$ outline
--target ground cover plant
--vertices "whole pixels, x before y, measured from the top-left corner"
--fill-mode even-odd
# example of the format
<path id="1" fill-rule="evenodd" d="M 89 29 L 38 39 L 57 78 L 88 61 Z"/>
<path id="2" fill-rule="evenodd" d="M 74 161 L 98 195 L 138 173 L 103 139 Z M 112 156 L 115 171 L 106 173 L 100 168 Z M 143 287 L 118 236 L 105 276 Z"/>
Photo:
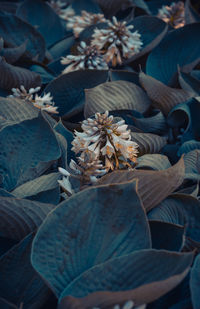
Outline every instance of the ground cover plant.
<path id="1" fill-rule="evenodd" d="M 0 309 L 7 309 L 130 309 L 134 308 L 163 309 L 200 309 L 200 203 L 199 199 L 200 155 L 200 3 L 194 0 L 179 1 L 129 0 L 90 0 L 58 1 L 27 0 L 23 1 L 0 1 Z"/>

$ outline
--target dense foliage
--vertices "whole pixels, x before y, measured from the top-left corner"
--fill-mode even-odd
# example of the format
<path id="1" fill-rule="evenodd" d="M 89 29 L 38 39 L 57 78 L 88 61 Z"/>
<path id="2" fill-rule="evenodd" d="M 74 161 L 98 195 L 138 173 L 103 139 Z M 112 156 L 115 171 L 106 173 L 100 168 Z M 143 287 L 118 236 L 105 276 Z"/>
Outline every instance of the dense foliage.
<path id="1" fill-rule="evenodd" d="M 79 309 L 94 308 L 107 309 L 118 308 L 179 309 L 200 308 L 200 205 L 199 198 L 200 156 L 200 1 L 185 0 L 185 4 L 177 0 L 173 7 L 171 1 L 137 0 L 90 0 L 56 1 L 27 0 L 23 1 L 0 1 L 0 309 Z M 115 133 L 131 140 L 123 144 L 130 148 L 137 143 L 137 150 L 133 156 L 132 148 L 125 151 L 118 142 L 112 158 L 105 146 L 95 163 L 99 170 L 91 169 L 87 181 L 73 174 L 71 162 L 78 165 L 76 150 L 84 126 L 93 133 L 97 117 L 107 117 L 107 112 L 116 119 L 111 135 Z M 62 173 L 66 173 L 71 189 L 66 191 Z M 123 154 L 127 164 L 120 166 L 117 156 Z M 121 134 L 117 133 L 115 124 L 119 124 Z M 120 33 L 114 46 L 115 32 Z M 105 152 L 108 159 L 101 159 Z"/>

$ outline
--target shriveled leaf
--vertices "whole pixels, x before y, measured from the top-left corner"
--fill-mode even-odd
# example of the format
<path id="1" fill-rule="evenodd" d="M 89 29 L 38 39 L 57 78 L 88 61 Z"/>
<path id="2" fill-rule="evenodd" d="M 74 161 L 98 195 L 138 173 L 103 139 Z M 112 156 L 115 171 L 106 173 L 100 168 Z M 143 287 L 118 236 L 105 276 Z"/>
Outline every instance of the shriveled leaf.
<path id="1" fill-rule="evenodd" d="M 138 163 L 136 168 L 139 169 L 145 169 L 160 170 L 164 170 L 171 167 L 171 165 L 169 161 L 167 156 L 159 154 L 146 154 L 138 158 Z"/>
<path id="2" fill-rule="evenodd" d="M 27 48 L 27 55 L 32 58 L 37 56 L 38 60 L 39 61 L 43 61 L 45 54 L 45 42 L 42 36 L 41 35 L 34 27 L 18 18 L 17 16 L 5 13 L 1 11 L 0 14 L 0 36 L 4 39 L 5 43 L 11 47 L 14 47 L 19 46 L 24 43 L 27 39 L 28 37 Z"/>
<path id="3" fill-rule="evenodd" d="M 139 145 L 138 149 L 139 153 L 139 156 L 146 154 L 150 154 L 157 153 L 161 150 L 164 145 L 166 145 L 167 141 L 166 137 L 161 137 L 161 136 L 149 133 L 141 133 L 131 132 L 131 139 Z"/>
<path id="4" fill-rule="evenodd" d="M 142 113 L 146 111 L 149 107 L 151 103 L 144 91 L 139 87 L 131 82 L 123 81 L 116 81 L 104 83 L 94 88 L 85 90 L 86 98 L 86 102 L 84 112 L 86 118 L 98 112 L 103 112 L 107 110 L 111 110 L 130 109 L 135 110 Z"/>
<path id="5" fill-rule="evenodd" d="M 152 244 L 152 248 L 157 249 L 163 249 L 171 251 L 180 251 L 180 250 L 182 246 L 184 233 L 184 227 L 181 226 L 176 224 L 167 223 L 162 221 L 154 220 L 150 220 L 149 223 L 151 232 Z"/>
<path id="6" fill-rule="evenodd" d="M 88 70 L 83 70 L 81 71 L 77 71 L 65 74 L 59 77 L 54 80 L 45 88 L 44 92 L 46 93 L 50 92 L 54 99 L 55 105 L 58 106 L 59 115 L 62 116 L 74 110 L 78 110 L 83 108 L 85 94 L 84 96 L 84 89 L 94 87 L 106 81 L 108 77 L 108 71 Z"/>
<path id="7" fill-rule="evenodd" d="M 135 179 L 139 179 L 138 186 L 138 193 L 141 198 L 146 211 L 148 211 L 153 208 L 157 205 L 176 189 L 181 185 L 184 179 L 185 171 L 183 158 L 181 158 L 178 163 L 167 169 L 159 171 L 140 170 L 120 171 L 115 171 L 102 177 L 98 182 L 99 185 L 104 184 L 121 183 Z"/>
<path id="8" fill-rule="evenodd" d="M 185 235 L 195 241 L 199 242 L 200 238 L 200 202 L 196 198 L 189 195 L 177 193 L 172 195 L 166 199 L 159 205 L 148 214 L 149 219 L 158 220 L 170 223 L 182 225 L 186 227 Z"/>
<path id="9" fill-rule="evenodd" d="M 22 302 L 23 304 L 23 309 L 36 309 L 40 306 L 44 304 L 50 294 L 48 288 L 39 276 L 35 271 L 31 265 L 30 260 L 30 255 L 32 242 L 34 235 L 30 234 L 26 237 L 20 243 L 16 245 L 0 258 L 0 270 L 1 274 L 0 287 L 0 296 L 5 299 L 15 304 L 19 309 Z"/>
<path id="10" fill-rule="evenodd" d="M 166 84 L 173 84 L 175 78 L 177 74 L 178 65 L 181 67 L 185 67 L 187 64 L 187 69 L 192 69 L 199 61 L 200 47 L 199 38 L 200 26 L 199 22 L 194 24 L 190 24 L 178 29 L 169 32 L 159 45 L 152 51 L 148 58 L 147 63 L 146 70 L 147 74 L 162 82 Z"/>
<path id="11" fill-rule="evenodd" d="M 30 24 L 34 27 L 37 27 L 37 30 L 41 33 L 44 38 L 48 47 L 57 41 L 63 38 L 65 34 L 65 30 L 60 18 L 48 4 L 41 0 L 26 0 L 21 3 L 17 10 L 17 14 L 16 15 Z"/>
<path id="12" fill-rule="evenodd" d="M 41 79 L 39 75 L 24 68 L 19 67 L 8 64 L 1 56 L 0 58 L 0 72 L 1 76 L 0 83 L 0 87 L 3 89 L 12 91 L 10 90 L 13 88 L 18 88 L 22 85 L 27 89 L 34 88 L 41 85 Z"/>
<path id="13" fill-rule="evenodd" d="M 133 20 L 130 24 L 134 26 L 133 32 L 134 31 L 138 31 L 138 32 L 141 36 L 141 40 L 143 43 L 141 51 L 128 59 L 125 63 L 129 63 L 135 60 L 148 53 L 160 43 L 160 42 L 166 34 L 168 29 L 168 27 L 165 22 L 164 22 L 160 19 L 153 16 L 140 16 L 138 17 L 133 19 Z"/>
<path id="14" fill-rule="evenodd" d="M 199 302 L 200 284 L 200 253 L 196 258 L 192 268 L 191 270 L 190 285 L 191 294 L 193 307 L 194 309 L 198 309 L 199 307 Z"/>
<path id="15" fill-rule="evenodd" d="M 1 223 L 0 232 L 0 236 L 16 240 L 20 240 L 30 233 L 36 230 L 41 224 L 47 215 L 54 207 L 54 206 L 50 204 L 40 203 L 35 201 L 31 201 L 12 197 L 4 197 L 0 196 L 0 207 L 1 211 L 0 213 Z"/>
<path id="16" fill-rule="evenodd" d="M 145 248 L 150 248 L 151 243 L 148 225 L 143 208 L 136 192 L 136 182 L 122 184 L 94 187 L 83 191 L 76 194 L 66 201 L 60 204 L 49 216 L 38 232 L 34 240 L 32 255 L 32 265 L 48 283 L 57 296 L 60 296 L 64 289 L 68 285 L 83 272 L 96 265 L 104 262 L 114 257 L 130 253 L 135 250 L 139 250 Z"/>
<path id="17" fill-rule="evenodd" d="M 28 199 L 40 201 L 46 203 L 57 204 L 59 201 L 59 190 L 57 190 L 59 186 L 58 181 L 61 177 L 60 173 L 51 173 L 47 175 L 44 175 L 31 181 L 27 182 L 22 185 L 18 187 L 13 191 L 12 190 L 12 194 L 18 198 L 26 198 Z"/>
<path id="18" fill-rule="evenodd" d="M 151 249 L 147 250 L 142 250 L 123 256 L 109 260 L 103 264 L 97 265 L 85 272 L 70 284 L 61 295 L 60 302 L 64 296 L 63 303 L 65 306 L 59 308 L 75 308 L 75 304 L 83 308 L 90 308 L 94 307 L 107 308 L 112 308 L 115 303 L 121 304 L 128 300 L 132 299 L 135 305 L 140 305 L 151 302 L 172 289 L 180 283 L 188 273 L 193 257 L 193 253 L 178 253 L 162 250 L 156 250 Z"/>
<path id="19" fill-rule="evenodd" d="M 37 168 L 38 164 L 47 162 L 58 159 L 61 154 L 56 138 L 53 131 L 49 125 L 40 114 L 39 117 L 23 121 L 19 123 L 7 126 L 0 131 L 0 173 L 3 177 L 3 187 L 7 190 L 13 190 L 20 182 L 20 178 L 23 178 L 25 174 L 32 170 L 30 169 Z"/>
<path id="20" fill-rule="evenodd" d="M 140 82 L 143 87 L 146 91 L 148 95 L 153 102 L 154 103 L 152 103 L 154 107 L 160 109 L 163 113 L 163 114 L 167 115 L 172 108 L 178 104 L 186 101 L 193 96 L 189 92 L 182 89 L 177 89 L 171 88 L 163 84 L 163 83 L 156 79 L 143 73 L 140 73 L 139 76 Z"/>

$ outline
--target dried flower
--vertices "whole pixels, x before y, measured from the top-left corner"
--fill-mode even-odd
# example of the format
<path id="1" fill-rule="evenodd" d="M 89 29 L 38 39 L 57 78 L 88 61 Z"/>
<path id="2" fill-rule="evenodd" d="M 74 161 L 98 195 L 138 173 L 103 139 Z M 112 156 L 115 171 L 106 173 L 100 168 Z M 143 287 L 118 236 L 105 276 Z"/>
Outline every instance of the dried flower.
<path id="1" fill-rule="evenodd" d="M 163 5 L 161 9 L 159 9 L 157 17 L 161 19 L 172 26 L 172 27 L 176 28 L 176 29 L 184 26 L 185 24 L 185 13 L 184 2 L 180 1 L 179 1 L 176 3 L 173 2 L 170 6 L 164 5 Z"/>
<path id="2" fill-rule="evenodd" d="M 23 85 L 21 85 L 20 88 L 12 88 L 13 95 L 8 96 L 10 97 L 14 97 L 18 98 L 27 102 L 31 102 L 34 106 L 42 110 L 44 110 L 50 113 L 58 113 L 57 111 L 57 107 L 54 106 L 55 103 L 52 101 L 53 97 L 49 94 L 51 93 L 44 94 L 43 97 L 39 96 L 36 93 L 41 89 L 40 87 L 32 88 L 31 88 L 27 91 Z"/>
<path id="3" fill-rule="evenodd" d="M 123 306 L 121 308 L 119 304 L 117 304 L 112 308 L 115 309 L 121 309 L 119 308 L 124 309 L 134 309 L 132 308 L 139 309 L 145 309 L 146 307 L 146 305 L 144 305 L 137 307 L 134 306 L 134 302 L 132 300 L 128 300 L 130 301 L 125 302 Z M 94 309 L 99 309 L 101 308 L 95 307 L 91 308 Z"/>
<path id="4" fill-rule="evenodd" d="M 75 15 L 75 11 L 73 9 L 70 5 L 66 5 L 66 3 L 62 1 L 58 0 L 57 1 L 53 0 L 49 0 L 51 1 L 47 2 L 60 17 L 65 20 L 68 21 L 68 19 Z"/>
<path id="5" fill-rule="evenodd" d="M 89 118 L 83 121 L 82 126 L 83 132 L 79 132 L 75 131 L 75 137 L 72 143 L 73 146 L 72 149 L 76 154 L 81 153 L 81 158 L 83 158 L 86 152 L 91 152 L 96 156 L 96 160 L 100 160 L 104 165 L 107 171 L 120 168 L 122 166 L 131 166 L 129 162 L 136 162 L 137 153 L 138 153 L 137 147 L 138 147 L 137 143 L 131 141 L 131 137 L 130 130 L 127 130 L 127 126 L 124 120 L 118 121 L 120 122 L 115 122 L 113 116 L 110 116 L 107 110 L 104 114 L 96 113 L 94 119 Z"/>
<path id="6" fill-rule="evenodd" d="M 70 18 L 68 18 L 67 28 L 70 29 L 72 29 L 76 38 L 80 36 L 78 35 L 86 28 L 91 25 L 94 25 L 98 23 L 102 23 L 107 22 L 103 14 L 94 14 L 83 10 L 82 12 L 81 10 L 81 16 L 74 16 Z"/>
<path id="7" fill-rule="evenodd" d="M 92 45 L 96 46 L 98 49 L 102 50 L 105 55 L 105 59 L 107 63 L 112 62 L 112 65 L 115 66 L 118 64 L 122 64 L 122 59 L 126 59 L 130 57 L 139 52 L 143 44 L 141 40 L 141 36 L 137 31 L 133 32 L 129 31 L 135 27 L 132 25 L 127 26 L 125 21 L 123 22 L 118 22 L 116 18 L 117 17 L 113 17 L 113 22 L 108 21 L 108 29 L 95 29 L 92 36 L 93 40 L 92 41 Z"/>
<path id="8" fill-rule="evenodd" d="M 102 56 L 100 52 L 96 47 L 92 46 L 87 46 L 85 42 L 83 40 L 78 47 L 79 55 L 69 55 L 61 59 L 61 63 L 63 64 L 67 64 L 68 66 L 63 70 L 62 74 L 68 73 L 72 71 L 83 69 L 93 69 L 104 70 L 108 69 L 108 67 Z"/>

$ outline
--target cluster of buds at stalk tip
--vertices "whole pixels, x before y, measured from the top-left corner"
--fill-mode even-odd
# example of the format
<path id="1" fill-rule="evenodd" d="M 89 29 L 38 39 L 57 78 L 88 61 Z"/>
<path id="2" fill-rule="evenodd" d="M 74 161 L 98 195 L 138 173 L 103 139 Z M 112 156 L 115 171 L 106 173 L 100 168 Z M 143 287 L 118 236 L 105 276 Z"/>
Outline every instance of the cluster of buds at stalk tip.
<path id="1" fill-rule="evenodd" d="M 125 166 L 131 167 L 131 162 L 136 162 L 138 150 L 137 151 L 138 144 L 132 141 L 131 142 L 131 137 L 130 130 L 128 130 L 124 120 L 116 122 L 112 115 L 109 116 L 109 112 L 107 110 L 104 114 L 96 113 L 94 119 L 90 118 L 84 120 L 81 127 L 82 127 L 83 132 L 75 131 L 75 137 L 72 143 L 73 147 L 72 149 L 76 154 L 81 153 L 81 158 L 87 151 L 94 153 L 97 159 L 101 161 L 107 171 L 111 170 L 118 169 Z"/>
<path id="2" fill-rule="evenodd" d="M 111 62 L 113 67 L 118 64 L 122 64 L 123 59 L 127 59 L 138 53 L 141 50 L 143 43 L 141 40 L 141 36 L 138 31 L 132 32 L 131 30 L 135 27 L 132 25 L 127 26 L 126 21 L 120 22 L 117 21 L 116 17 L 113 17 L 112 22 L 108 20 L 108 28 L 104 29 L 95 29 L 92 36 L 92 40 L 91 44 L 95 46 L 103 52 L 105 56 L 105 59 L 107 63 Z"/>
<path id="3" fill-rule="evenodd" d="M 82 12 L 81 10 L 81 16 L 76 15 L 69 18 L 68 19 L 67 27 L 68 29 L 72 29 L 76 38 L 78 38 L 81 32 L 89 26 L 94 25 L 95 25 L 98 23 L 102 23 L 107 22 L 103 14 L 94 14 L 83 10 Z"/>
<path id="4" fill-rule="evenodd" d="M 66 5 L 66 3 L 62 1 L 58 0 L 57 1 L 53 0 L 49 0 L 51 1 L 47 2 L 51 7 L 60 17 L 61 18 L 67 21 L 73 16 L 75 15 L 75 11 L 73 9 L 70 5 Z"/>
<path id="5" fill-rule="evenodd" d="M 78 70 L 85 69 L 93 69 L 104 70 L 108 69 L 108 67 L 100 51 L 94 46 L 87 46 L 85 42 L 81 41 L 80 45 L 77 48 L 79 55 L 69 55 L 61 59 L 61 63 L 68 66 L 63 70 L 63 74 Z"/>
<path id="6" fill-rule="evenodd" d="M 23 85 L 21 85 L 20 88 L 12 88 L 12 90 L 13 94 L 8 97 L 13 97 L 18 98 L 24 101 L 32 103 L 34 106 L 42 110 L 46 111 L 50 113 L 58 113 L 57 108 L 52 100 L 53 100 L 53 98 L 50 93 L 45 94 L 42 96 L 40 96 L 36 93 L 41 89 L 40 87 L 32 88 L 31 88 L 27 91 Z"/>
<path id="7" fill-rule="evenodd" d="M 63 179 L 58 182 L 67 194 L 73 194 L 73 190 L 70 182 L 70 178 L 78 179 L 81 187 L 87 184 L 93 184 L 97 182 L 98 178 L 106 174 L 110 170 L 124 168 L 132 168 L 136 162 L 138 150 L 138 144 L 132 141 L 131 138 L 130 130 L 128 130 L 124 120 L 117 121 L 106 111 L 104 114 L 96 113 L 94 118 L 89 118 L 83 121 L 82 126 L 81 125 L 83 132 L 75 131 L 72 150 L 78 155 L 77 159 L 77 163 L 73 160 L 71 160 L 68 171 L 60 167 L 59 170 L 63 176 Z"/>
<path id="8" fill-rule="evenodd" d="M 158 10 L 158 14 L 157 17 L 161 19 L 176 29 L 184 26 L 185 24 L 185 12 L 184 3 L 185 2 L 179 1 L 175 3 L 174 2 L 169 5 L 171 6 L 163 5 L 161 9 Z"/>

